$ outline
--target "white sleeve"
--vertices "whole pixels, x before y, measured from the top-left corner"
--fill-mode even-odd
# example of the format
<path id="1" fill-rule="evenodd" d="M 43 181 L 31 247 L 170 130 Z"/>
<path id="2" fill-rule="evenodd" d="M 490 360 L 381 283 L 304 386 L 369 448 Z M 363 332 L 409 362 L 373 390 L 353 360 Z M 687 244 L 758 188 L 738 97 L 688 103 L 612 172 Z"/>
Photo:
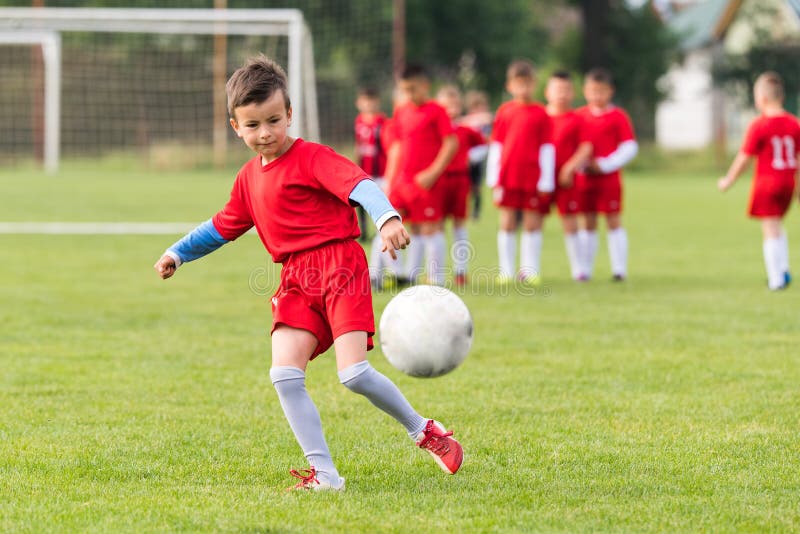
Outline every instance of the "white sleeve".
<path id="1" fill-rule="evenodd" d="M 482 144 L 484 145 L 478 145 L 473 147 L 468 150 L 468 158 L 469 162 L 473 164 L 481 162 L 486 159 L 488 151 L 489 150 L 488 145 Z"/>
<path id="2" fill-rule="evenodd" d="M 542 193 L 552 193 L 555 189 L 555 153 L 554 144 L 547 143 L 540 146 L 539 157 L 540 175 L 537 186 L 537 190 Z"/>
<path id="3" fill-rule="evenodd" d="M 603 158 L 597 158 L 597 164 L 601 171 L 606 174 L 619 170 L 632 160 L 638 152 L 638 143 L 632 139 L 621 143 L 614 152 Z"/>
<path id="4" fill-rule="evenodd" d="M 493 141 L 489 146 L 487 158 L 486 181 L 487 185 L 494 188 L 498 183 L 499 180 L 501 153 L 502 155 L 502 144 Z"/>

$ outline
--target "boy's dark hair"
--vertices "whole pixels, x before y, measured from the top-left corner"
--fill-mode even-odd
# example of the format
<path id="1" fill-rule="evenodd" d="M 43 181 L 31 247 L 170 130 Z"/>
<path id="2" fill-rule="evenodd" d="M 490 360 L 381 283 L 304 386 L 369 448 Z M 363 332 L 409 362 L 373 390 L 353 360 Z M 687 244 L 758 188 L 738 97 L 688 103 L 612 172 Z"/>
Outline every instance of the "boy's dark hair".
<path id="1" fill-rule="evenodd" d="M 535 78 L 535 65 L 529 60 L 522 59 L 513 61 L 508 67 L 506 73 L 507 79 L 520 78 L 527 78 L 531 79 Z"/>
<path id="2" fill-rule="evenodd" d="M 283 94 L 286 110 L 290 109 L 291 104 L 288 89 L 286 73 L 278 63 L 262 54 L 251 58 L 241 67 L 235 71 L 226 84 L 228 111 L 231 118 L 235 118 L 235 108 L 254 103 L 260 103 L 265 101 L 278 91 Z"/>
<path id="3" fill-rule="evenodd" d="M 550 77 L 567 81 L 572 81 L 572 77 L 570 73 L 568 71 L 564 70 L 557 70 L 553 72 L 552 73 Z"/>
<path id="4" fill-rule="evenodd" d="M 407 64 L 400 73 L 399 79 L 407 81 L 413 79 L 417 79 L 430 80 L 429 76 L 426 69 L 420 64 Z"/>
<path id="5" fill-rule="evenodd" d="M 595 82 L 602 83 L 612 86 L 614 85 L 612 73 L 607 69 L 600 67 L 596 67 L 591 69 L 586 73 L 585 78 L 586 80 L 590 80 Z"/>
<path id="6" fill-rule="evenodd" d="M 357 96 L 372 99 L 376 99 L 380 98 L 379 93 L 376 88 L 369 86 L 359 88 L 357 92 Z"/>

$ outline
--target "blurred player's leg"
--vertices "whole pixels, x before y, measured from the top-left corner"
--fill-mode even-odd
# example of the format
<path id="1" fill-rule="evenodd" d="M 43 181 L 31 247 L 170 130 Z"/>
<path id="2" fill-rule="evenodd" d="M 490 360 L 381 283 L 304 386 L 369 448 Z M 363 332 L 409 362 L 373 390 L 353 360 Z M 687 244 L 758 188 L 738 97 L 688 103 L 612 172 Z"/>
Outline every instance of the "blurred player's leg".
<path id="1" fill-rule="evenodd" d="M 381 252 L 383 244 L 380 234 L 378 233 L 373 239 L 369 259 L 369 270 L 371 282 L 374 288 L 381 289 L 382 287 L 385 274 L 384 261 L 385 254 Z"/>
<path id="2" fill-rule="evenodd" d="M 423 236 L 425 255 L 427 259 L 427 273 L 430 283 L 437 285 L 443 285 L 444 281 L 444 266 L 447 246 L 446 239 L 442 230 L 442 222 L 430 222 L 423 224 L 421 228 Z"/>
<path id="3" fill-rule="evenodd" d="M 321 484 L 335 488 L 339 488 L 344 484 L 344 480 L 340 478 L 326 443 L 318 410 L 308 394 L 305 385 L 305 367 L 318 342 L 314 335 L 307 331 L 280 325 L 272 334 L 273 366 L 270 371 L 270 377 L 278 395 L 282 407 L 290 426 L 310 465 L 316 470 L 317 478 Z"/>
<path id="4" fill-rule="evenodd" d="M 562 223 L 564 231 L 564 236 L 565 246 L 570 266 L 571 274 L 573 280 L 583 280 L 584 278 L 581 261 L 581 252 L 579 242 L 578 233 L 577 218 L 573 215 L 567 214 L 562 216 Z"/>
<path id="5" fill-rule="evenodd" d="M 523 213 L 523 229 L 520 246 L 520 279 L 524 282 L 536 285 L 541 282 L 541 255 L 543 240 L 542 234 L 543 216 L 535 211 L 525 210 Z"/>
<path id="6" fill-rule="evenodd" d="M 628 244 L 627 235 L 625 230 L 621 225 L 621 218 L 619 214 L 607 214 L 607 225 L 608 229 L 607 234 L 608 247 L 612 273 L 614 280 L 621 281 L 627 277 L 627 266 Z"/>
<path id="7" fill-rule="evenodd" d="M 789 253 L 788 238 L 785 229 L 781 228 L 781 233 L 779 238 L 780 242 L 781 259 L 780 266 L 781 269 L 784 273 L 786 283 L 789 283 L 791 280 L 790 270 Z"/>
<path id="8" fill-rule="evenodd" d="M 500 207 L 500 229 L 498 232 L 498 237 L 499 275 L 502 280 L 507 281 L 512 280 L 514 275 L 516 262 L 516 240 L 517 214 L 516 210 Z"/>
<path id="9" fill-rule="evenodd" d="M 398 276 L 401 282 L 416 283 L 422 271 L 422 265 L 425 253 L 423 239 L 418 225 L 412 223 L 409 228 L 410 242 L 406 250 L 406 257 L 402 277 Z"/>
<path id="10" fill-rule="evenodd" d="M 454 227 L 453 231 L 454 237 L 454 242 L 452 254 L 455 274 L 456 285 L 464 285 L 466 282 L 466 275 L 468 266 L 468 262 L 471 255 L 468 231 L 465 220 L 462 219 L 454 221 Z"/>
<path id="11" fill-rule="evenodd" d="M 780 218 L 776 217 L 766 217 L 761 219 L 763 235 L 763 251 L 765 266 L 768 278 L 768 285 L 769 289 L 776 290 L 784 288 L 786 284 L 783 255 L 782 249 L 783 249 L 781 236 L 782 232 Z"/>
<path id="12" fill-rule="evenodd" d="M 583 272 L 589 280 L 592 277 L 597 249 L 598 241 L 596 229 L 597 227 L 597 217 L 596 213 L 586 213 L 584 216 L 584 228 L 579 231 L 580 249 L 583 253 Z"/>

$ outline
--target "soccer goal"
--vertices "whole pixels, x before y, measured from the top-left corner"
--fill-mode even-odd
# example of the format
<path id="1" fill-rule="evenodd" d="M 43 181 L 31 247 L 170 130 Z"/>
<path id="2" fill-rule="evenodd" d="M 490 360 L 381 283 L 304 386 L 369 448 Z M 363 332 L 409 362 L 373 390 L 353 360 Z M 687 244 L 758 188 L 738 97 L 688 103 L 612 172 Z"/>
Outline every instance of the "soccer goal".
<path id="1" fill-rule="evenodd" d="M 88 8 L 0 8 L 0 160 L 44 156 L 47 170 L 56 171 L 61 157 L 100 156 L 115 153 L 146 154 L 149 158 L 206 157 L 211 153 L 216 164 L 224 163 L 226 147 L 233 135 L 229 128 L 224 89 L 227 78 L 247 57 L 263 52 L 287 67 L 293 111 L 291 134 L 319 141 L 319 132 L 312 38 L 301 12 L 295 9 L 166 9 Z"/>

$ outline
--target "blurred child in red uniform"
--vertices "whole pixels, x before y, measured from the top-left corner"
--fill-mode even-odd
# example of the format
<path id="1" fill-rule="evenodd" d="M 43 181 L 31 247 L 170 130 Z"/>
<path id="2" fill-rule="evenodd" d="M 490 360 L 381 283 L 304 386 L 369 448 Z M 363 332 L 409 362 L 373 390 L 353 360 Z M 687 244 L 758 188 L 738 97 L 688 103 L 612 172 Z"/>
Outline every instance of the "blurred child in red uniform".
<path id="1" fill-rule="evenodd" d="M 592 146 L 585 138 L 582 118 L 572 108 L 574 90 L 570 73 L 563 71 L 555 71 L 549 79 L 545 91 L 547 110 L 553 121 L 553 140 L 555 148 L 557 181 L 555 195 L 556 206 L 562 219 L 567 255 L 569 260 L 572 278 L 579 281 L 584 280 L 587 276 L 583 272 L 578 234 L 579 199 L 574 184 L 574 174 L 578 167 L 586 163 L 592 152 Z"/>
<path id="2" fill-rule="evenodd" d="M 398 207 L 412 228 L 412 237 L 418 230 L 427 260 L 427 275 L 431 283 L 440 284 L 444 282 L 443 266 L 446 254 L 446 242 L 443 231 L 443 184 L 439 179 L 457 150 L 457 141 L 451 122 L 444 109 L 430 98 L 430 80 L 425 70 L 417 65 L 409 65 L 403 70 L 398 81 L 398 89 L 405 101 L 396 108 L 393 118 L 393 128 L 397 146 L 397 173 L 392 179 L 390 197 L 393 204 Z M 411 263 L 408 274 L 413 282 L 418 275 L 421 267 L 417 262 L 419 257 L 414 250 L 409 250 Z"/>
<path id="3" fill-rule="evenodd" d="M 607 226 L 607 240 L 613 280 L 622 282 L 627 276 L 628 239 L 622 224 L 622 180 L 621 169 L 636 156 L 638 149 L 631 120 L 624 110 L 612 104 L 614 89 L 612 76 L 606 69 L 596 68 L 586 74 L 584 84 L 584 96 L 588 104 L 576 111 L 584 121 L 585 139 L 591 143 L 593 160 L 576 176 L 576 186 L 580 201 L 580 210 L 583 216 L 583 227 L 579 233 L 584 260 L 583 271 L 587 278 L 592 277 L 597 246 L 597 213 L 605 215 Z"/>
<path id="4" fill-rule="evenodd" d="M 494 118 L 490 110 L 488 96 L 484 91 L 470 90 L 465 93 L 464 101 L 467 113 L 459 120 L 459 124 L 478 131 L 487 139 L 490 135 Z M 485 174 L 486 156 L 488 152 L 488 145 L 484 145 L 482 149 L 473 149 L 470 153 L 470 176 L 472 184 L 471 190 L 472 200 L 472 219 L 479 219 L 481 208 L 481 190 Z"/>
<path id="5" fill-rule="evenodd" d="M 454 282 L 457 287 L 466 285 L 467 263 L 471 255 L 467 226 L 469 196 L 472 185 L 469 172 L 470 150 L 476 147 L 485 145 L 486 142 L 481 132 L 457 123 L 463 111 L 463 106 L 460 91 L 454 85 L 446 85 L 441 87 L 437 93 L 437 101 L 444 107 L 453 123 L 458 143 L 458 150 L 440 179 L 444 184 L 444 217 L 453 219 L 453 241 L 452 255 L 454 271 Z"/>
<path id="6" fill-rule="evenodd" d="M 781 77 L 776 72 L 764 72 L 757 80 L 754 86 L 754 99 L 756 107 L 761 114 L 749 126 L 742 147 L 725 176 L 718 181 L 720 191 L 726 191 L 738 178 L 753 158 L 757 159 L 752 185 L 748 212 L 751 217 L 761 220 L 763 238 L 763 255 L 768 278 L 768 289 L 777 290 L 786 288 L 790 282 L 788 240 L 781 221 L 789 209 L 796 188 L 797 156 L 800 149 L 800 127 L 796 117 L 783 109 L 784 89 Z"/>
<path id="7" fill-rule="evenodd" d="M 541 278 L 542 227 L 544 218 L 549 212 L 554 183 L 555 154 L 552 142 L 552 121 L 543 106 L 532 100 L 536 82 L 534 67 L 529 61 L 520 60 L 512 63 L 507 70 L 506 90 L 512 95 L 512 100 L 503 104 L 496 112 L 487 164 L 487 181 L 494 189 L 494 200 L 500 211 L 500 228 L 498 234 L 498 248 L 500 263 L 499 281 L 504 284 L 512 281 L 515 274 L 516 252 L 516 233 L 521 215 L 522 229 L 519 278 L 524 284 L 539 285 Z"/>

